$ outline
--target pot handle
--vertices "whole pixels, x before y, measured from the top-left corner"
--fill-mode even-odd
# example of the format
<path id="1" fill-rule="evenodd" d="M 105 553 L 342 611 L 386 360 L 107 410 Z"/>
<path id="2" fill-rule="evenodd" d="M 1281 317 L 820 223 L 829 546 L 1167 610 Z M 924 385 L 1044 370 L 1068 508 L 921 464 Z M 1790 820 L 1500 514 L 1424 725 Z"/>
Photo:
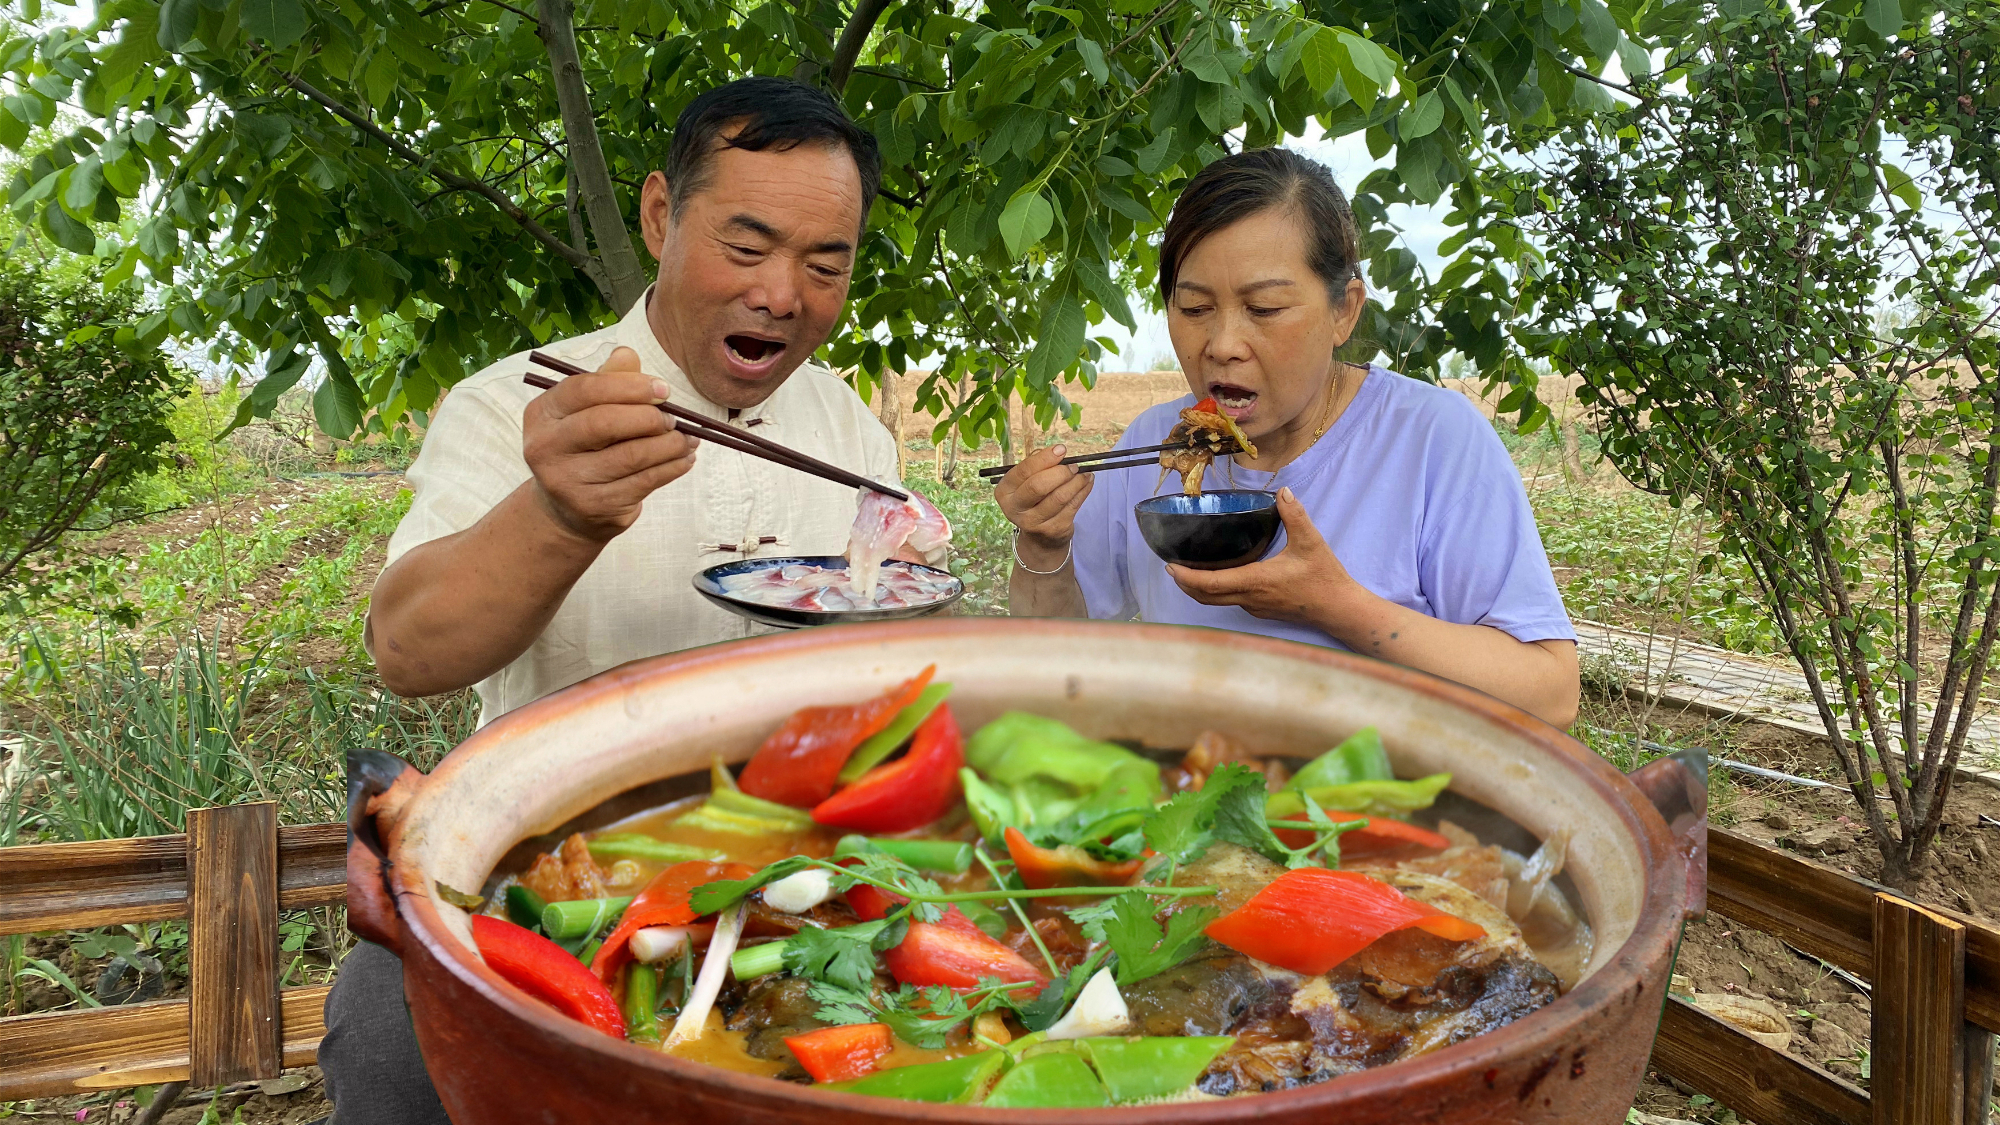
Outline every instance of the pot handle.
<path id="1" fill-rule="evenodd" d="M 348 788 L 347 915 L 349 928 L 355 935 L 402 955 L 402 932 L 388 880 L 390 862 L 377 823 L 378 815 L 394 816 L 396 809 L 385 809 L 383 799 L 407 777 L 413 783 L 422 773 L 397 756 L 376 750 L 349 750 L 347 757 Z"/>
<path id="2" fill-rule="evenodd" d="M 1709 758 L 1706 749 L 1692 748 L 1653 760 L 1626 776 L 1650 800 L 1666 823 L 1686 868 L 1686 918 L 1698 918 L 1706 913 L 1707 813 Z"/>

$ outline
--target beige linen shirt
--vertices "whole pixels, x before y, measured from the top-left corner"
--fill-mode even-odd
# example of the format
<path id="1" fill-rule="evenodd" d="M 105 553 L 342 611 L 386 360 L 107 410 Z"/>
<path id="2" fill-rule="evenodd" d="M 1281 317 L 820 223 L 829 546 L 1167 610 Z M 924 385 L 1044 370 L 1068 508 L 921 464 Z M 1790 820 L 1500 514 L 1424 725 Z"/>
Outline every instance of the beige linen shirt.
<path id="1" fill-rule="evenodd" d="M 481 725 L 535 699 L 630 660 L 771 631 L 713 605 L 694 591 L 690 578 L 705 567 L 749 557 L 842 554 L 857 509 L 856 490 L 706 442 L 689 473 L 649 495 L 635 524 L 610 542 L 572 589 L 543 633 L 519 658 L 475 686 L 482 703 Z M 486 368 L 454 387 L 438 410 L 406 478 L 415 496 L 389 543 L 387 565 L 421 544 L 467 529 L 531 477 L 523 451 L 523 409 L 540 391 L 521 381 L 531 366 L 524 351 Z M 761 404 L 742 411 L 733 424 L 873 480 L 896 483 L 895 442 L 851 387 L 825 368 L 807 362 Z M 637 352 L 643 371 L 667 381 L 673 403 L 722 420 L 728 411 L 702 397 L 660 346 L 645 316 L 650 290 L 624 318 L 609 328 L 546 346 L 540 350 L 594 371 L 621 345 Z"/>

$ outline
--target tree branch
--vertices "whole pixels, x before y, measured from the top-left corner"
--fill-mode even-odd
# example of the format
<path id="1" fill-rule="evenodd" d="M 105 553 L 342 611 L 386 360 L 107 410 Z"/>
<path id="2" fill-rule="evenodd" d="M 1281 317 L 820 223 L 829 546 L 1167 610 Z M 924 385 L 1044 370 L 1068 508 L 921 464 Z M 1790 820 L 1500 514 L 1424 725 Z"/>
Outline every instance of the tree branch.
<path id="1" fill-rule="evenodd" d="M 365 117 L 293 74 L 279 70 L 279 75 L 286 85 L 346 121 L 385 146 L 388 150 L 454 190 L 472 192 L 489 200 L 532 237 L 581 271 L 588 273 L 596 262 L 586 251 L 568 244 L 538 223 L 502 192 L 482 182 L 455 174 L 438 166 L 416 149 L 386 132 Z"/>
<path id="2" fill-rule="evenodd" d="M 854 13 L 838 39 L 828 67 L 828 85 L 836 95 L 843 91 L 869 35 L 892 0 L 859 0 Z"/>
<path id="3" fill-rule="evenodd" d="M 618 315 L 628 312 L 645 290 L 646 279 L 615 196 L 583 78 L 574 33 L 572 0 L 537 0 L 538 32 L 549 54 L 569 155 L 568 174 L 576 179 L 608 288 L 600 282 L 600 289 Z"/>

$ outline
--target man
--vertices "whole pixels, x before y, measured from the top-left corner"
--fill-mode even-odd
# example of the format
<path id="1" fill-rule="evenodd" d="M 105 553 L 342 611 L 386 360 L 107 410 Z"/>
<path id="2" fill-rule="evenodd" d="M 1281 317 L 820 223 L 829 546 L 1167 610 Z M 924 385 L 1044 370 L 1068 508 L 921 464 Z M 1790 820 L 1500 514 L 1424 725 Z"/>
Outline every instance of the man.
<path id="1" fill-rule="evenodd" d="M 482 722 L 625 661 L 750 634 L 759 628 L 700 599 L 688 580 L 700 568 L 744 557 L 842 553 L 856 508 L 853 490 L 724 448 L 697 449 L 654 404 L 668 399 L 881 482 L 896 479 L 895 443 L 848 385 L 807 361 L 840 319 L 864 222 L 880 181 L 877 143 L 820 90 L 783 79 L 747 78 L 701 95 L 679 116 L 665 168 L 648 176 L 640 198 L 642 233 L 659 266 L 656 283 L 617 325 L 542 349 L 588 370 L 543 393 L 523 383 L 525 352 L 487 368 L 452 389 L 407 476 L 415 494 L 374 592 L 364 641 L 389 689 L 409 697 L 477 686 Z M 423 1070 L 402 998 L 401 964 L 385 950 L 363 942 L 345 961 L 326 1009 L 328 1033 L 319 1052 L 337 1125 L 442 1125 L 448 1120 Z"/>

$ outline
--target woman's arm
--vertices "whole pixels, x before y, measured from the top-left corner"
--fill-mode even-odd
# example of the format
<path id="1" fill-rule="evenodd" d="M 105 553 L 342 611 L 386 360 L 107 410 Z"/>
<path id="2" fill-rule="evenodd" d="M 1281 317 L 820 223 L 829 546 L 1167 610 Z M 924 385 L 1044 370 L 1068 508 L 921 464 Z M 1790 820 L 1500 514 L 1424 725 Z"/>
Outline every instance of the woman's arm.
<path id="1" fill-rule="evenodd" d="M 1560 728 L 1575 721 L 1581 691 L 1575 645 L 1567 641 L 1523 642 L 1496 628 L 1441 621 L 1373 594 L 1350 576 L 1288 488 L 1279 490 L 1279 509 L 1287 534 L 1287 547 L 1276 556 L 1247 566 L 1221 571 L 1198 571 L 1170 565 L 1167 572 L 1190 597 L 1209 605 L 1235 605 L 1260 618 L 1298 621 L 1316 627 L 1358 653 L 1385 659 L 1465 684 L 1518 707 Z"/>

